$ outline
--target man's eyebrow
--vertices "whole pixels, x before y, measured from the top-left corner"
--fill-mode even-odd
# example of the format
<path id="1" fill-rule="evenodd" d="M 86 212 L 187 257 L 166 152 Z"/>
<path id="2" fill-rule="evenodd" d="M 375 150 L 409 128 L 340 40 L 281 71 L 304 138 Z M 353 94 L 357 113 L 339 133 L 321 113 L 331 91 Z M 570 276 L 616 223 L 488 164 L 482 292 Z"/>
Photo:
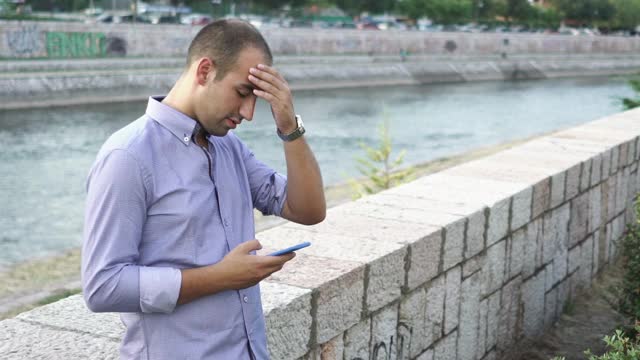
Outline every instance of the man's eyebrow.
<path id="1" fill-rule="evenodd" d="M 238 86 L 246 89 L 250 91 L 254 91 L 253 90 L 258 88 L 253 85 L 254 84 L 246 83 L 242 83 L 238 85 Z"/>

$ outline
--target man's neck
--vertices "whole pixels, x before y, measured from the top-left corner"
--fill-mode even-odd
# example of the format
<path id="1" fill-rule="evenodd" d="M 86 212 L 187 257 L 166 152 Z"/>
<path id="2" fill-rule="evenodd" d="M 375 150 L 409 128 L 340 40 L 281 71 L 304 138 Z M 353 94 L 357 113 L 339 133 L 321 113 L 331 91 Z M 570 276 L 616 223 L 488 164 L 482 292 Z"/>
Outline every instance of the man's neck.
<path id="1" fill-rule="evenodd" d="M 206 131 L 205 133 L 204 129 L 200 128 L 200 131 L 195 135 L 195 139 L 196 143 L 202 147 L 208 148 L 208 141 L 206 135 Z"/>

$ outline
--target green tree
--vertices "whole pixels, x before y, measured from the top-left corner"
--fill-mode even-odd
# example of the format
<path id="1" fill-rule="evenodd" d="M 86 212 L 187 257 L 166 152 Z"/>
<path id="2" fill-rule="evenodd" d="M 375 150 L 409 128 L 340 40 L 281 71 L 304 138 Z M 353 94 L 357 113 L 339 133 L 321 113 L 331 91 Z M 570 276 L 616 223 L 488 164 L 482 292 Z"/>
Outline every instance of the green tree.
<path id="1" fill-rule="evenodd" d="M 615 28 L 633 29 L 640 24 L 640 0 L 612 0 L 615 10 L 615 14 L 613 20 L 613 24 Z"/>
<path id="2" fill-rule="evenodd" d="M 560 25 L 564 15 L 556 9 L 552 7 L 546 7 L 532 6 L 531 9 L 530 15 L 526 22 L 531 26 L 541 28 L 558 28 Z"/>
<path id="3" fill-rule="evenodd" d="M 517 21 L 527 21 L 532 14 L 533 8 L 527 0 L 505 0 L 506 4 L 505 8 L 505 12 L 503 15 L 508 22 Z"/>
<path id="4" fill-rule="evenodd" d="M 554 4 L 558 10 L 564 13 L 567 18 L 573 20 L 577 21 L 583 24 L 593 25 L 597 21 L 603 22 L 611 20 L 615 14 L 616 9 L 613 4 L 612 0 L 583 0 L 579 1 L 573 0 L 554 0 Z"/>
<path id="5" fill-rule="evenodd" d="M 358 198 L 368 194 L 372 194 L 408 181 L 411 177 L 414 170 L 410 167 L 401 171 L 397 169 L 402 165 L 406 151 L 402 150 L 395 160 L 391 160 L 392 147 L 391 138 L 389 132 L 389 116 L 385 114 L 383 123 L 379 125 L 378 131 L 380 139 L 379 145 L 375 148 L 362 143 L 358 144 L 365 152 L 367 157 L 357 157 L 358 166 L 357 167 L 361 174 L 366 177 L 365 181 L 358 181 L 351 179 L 349 182 L 354 192 L 353 198 Z"/>
<path id="6" fill-rule="evenodd" d="M 398 4 L 399 10 L 411 18 L 416 19 L 425 16 L 437 23 L 442 24 L 454 24 L 467 22 L 472 19 L 473 13 L 473 5 L 472 0 L 404 0 Z"/>

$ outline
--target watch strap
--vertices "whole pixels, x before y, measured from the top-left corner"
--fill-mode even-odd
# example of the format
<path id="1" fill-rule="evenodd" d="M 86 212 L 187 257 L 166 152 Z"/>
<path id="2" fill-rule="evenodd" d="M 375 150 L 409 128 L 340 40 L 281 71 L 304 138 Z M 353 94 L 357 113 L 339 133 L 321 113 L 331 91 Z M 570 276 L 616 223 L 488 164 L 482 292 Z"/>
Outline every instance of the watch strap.
<path id="1" fill-rule="evenodd" d="M 281 140 L 288 142 L 292 141 L 298 138 L 303 135 L 306 131 L 302 123 L 301 117 L 299 115 L 295 115 L 297 124 L 298 126 L 294 131 L 288 134 L 284 134 L 278 129 L 277 128 L 277 133 Z"/>

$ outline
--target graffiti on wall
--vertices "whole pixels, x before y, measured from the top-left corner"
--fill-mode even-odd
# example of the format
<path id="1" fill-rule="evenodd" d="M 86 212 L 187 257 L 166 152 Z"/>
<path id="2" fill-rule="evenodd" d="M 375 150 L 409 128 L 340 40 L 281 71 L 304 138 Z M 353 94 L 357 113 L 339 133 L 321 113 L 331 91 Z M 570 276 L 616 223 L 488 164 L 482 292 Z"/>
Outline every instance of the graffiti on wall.
<path id="1" fill-rule="evenodd" d="M 6 33 L 6 38 L 11 55 L 18 57 L 33 56 L 37 56 L 41 51 L 41 43 L 39 35 L 40 33 L 37 25 L 31 25 L 29 26 L 25 26 L 16 31 L 11 31 Z"/>
<path id="2" fill-rule="evenodd" d="M 380 341 L 373 345 L 373 351 L 370 355 L 370 359 L 364 359 L 360 357 L 353 358 L 350 360 L 392 360 L 390 359 L 402 360 L 409 359 L 410 355 L 409 351 L 411 344 L 411 340 L 413 333 L 413 329 L 403 322 L 399 322 L 397 329 L 397 337 L 390 336 L 388 341 Z"/>
<path id="3" fill-rule="evenodd" d="M 47 32 L 45 38 L 46 44 L 47 56 L 51 58 L 71 58 L 94 57 L 106 56 L 106 36 L 102 33 L 80 32 Z"/>

